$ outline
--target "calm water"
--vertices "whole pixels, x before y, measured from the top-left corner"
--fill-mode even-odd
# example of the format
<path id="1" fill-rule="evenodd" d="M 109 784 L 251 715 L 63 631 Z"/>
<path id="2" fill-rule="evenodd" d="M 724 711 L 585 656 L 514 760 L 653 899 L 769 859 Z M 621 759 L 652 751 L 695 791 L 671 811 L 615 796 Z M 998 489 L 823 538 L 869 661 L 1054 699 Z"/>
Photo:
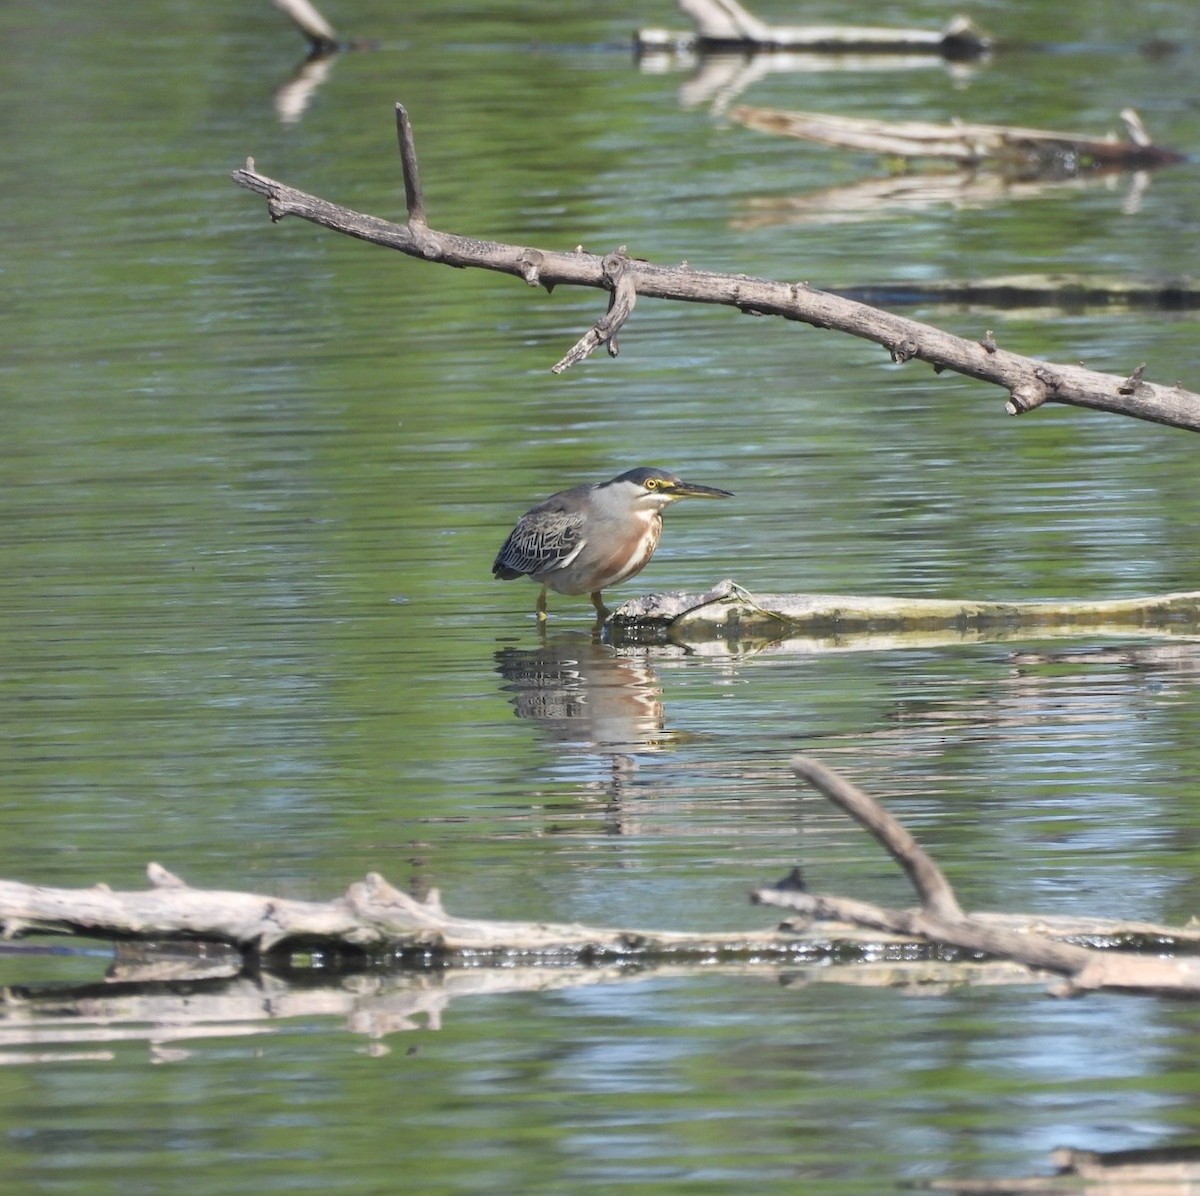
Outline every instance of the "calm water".
<path id="1" fill-rule="evenodd" d="M 463 914 L 689 928 L 761 926 L 744 893 L 800 862 L 814 887 L 903 904 L 905 886 L 860 833 L 790 779 L 788 755 L 809 750 L 879 793 L 935 853 L 970 906 L 1186 919 L 1200 908 L 1200 649 L 1133 638 L 833 652 L 692 653 L 593 645 L 587 600 L 556 599 L 544 640 L 532 621 L 534 586 L 493 582 L 489 562 L 515 517 L 554 488 L 652 462 L 736 492 L 735 502 L 674 510 L 653 566 L 614 597 L 735 578 L 748 588 L 1019 599 L 1126 595 L 1199 586 L 1194 436 L 1091 413 L 1050 409 L 1012 421 L 997 389 L 889 361 L 870 344 L 721 311 L 642 302 L 623 335 L 621 359 L 548 370 L 602 309 L 595 292 L 535 293 L 512 280 L 434 268 L 293 221 L 271 226 L 262 203 L 226 179 L 249 153 L 266 174 L 382 217 L 404 213 L 391 105 L 411 110 L 433 226 L 557 249 L 580 245 L 830 286 L 1045 270 L 1142 277 L 1200 274 L 1197 168 L 965 202 L 856 207 L 848 190 L 887 172 L 878 161 L 753 134 L 721 117 L 728 103 L 1104 130 L 1131 104 L 1164 145 L 1200 148 L 1200 17 L 1191 3 L 979 3 L 971 15 L 1004 37 L 1056 45 L 954 69 L 934 61 L 766 74 L 735 97 L 689 67 L 636 65 L 627 42 L 636 26 L 681 23 L 671 4 L 360 4 L 326 12 L 345 34 L 379 39 L 378 51 L 341 55 L 300 105 L 289 85 L 303 47 L 272 7 L 212 4 L 6 6 L 4 36 L 0 496 L 0 876 L 52 884 L 138 886 L 150 859 L 198 884 L 326 898 L 372 869 Z M 363 1029 L 371 983 L 245 997 L 296 1012 L 269 1024 L 219 1015 L 193 1040 L 87 1042 L 49 1035 L 53 1059 L 0 1069 L 0 1176 L 29 1192 L 276 1191 L 572 1191 L 885 1191 L 919 1178 L 1041 1173 L 1050 1149 L 1200 1148 L 1200 1006 L 1107 996 L 1055 1004 L 1034 988 L 965 990 L 924 999 L 811 978 L 715 973 L 425 998 L 437 1011 L 374 1041 Z M 915 316 L 1031 354 L 1198 387 L 1193 313 L 992 312 L 929 308 Z M 811 5 L 805 19 L 941 23 L 944 5 Z M 3 984 L 31 984 L 49 965 L 0 959 Z M 1182 43 L 1161 60 L 1133 49 L 1155 35 Z"/>

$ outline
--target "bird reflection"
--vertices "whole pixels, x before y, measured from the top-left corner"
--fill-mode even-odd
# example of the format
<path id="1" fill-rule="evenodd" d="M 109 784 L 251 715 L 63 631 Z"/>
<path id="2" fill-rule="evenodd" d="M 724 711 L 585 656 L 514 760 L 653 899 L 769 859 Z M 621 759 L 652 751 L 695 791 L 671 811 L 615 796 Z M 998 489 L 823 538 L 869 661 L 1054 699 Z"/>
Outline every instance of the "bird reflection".
<path id="1" fill-rule="evenodd" d="M 532 649 L 505 648 L 496 653 L 496 665 L 518 718 L 534 720 L 548 737 L 557 742 L 577 744 L 613 756 L 615 766 L 629 753 L 660 750 L 671 736 L 665 732 L 661 688 L 647 658 L 623 655 L 585 633 L 568 632 L 545 638 L 539 647 Z"/>
<path id="2" fill-rule="evenodd" d="M 316 50 L 302 61 L 288 80 L 278 88 L 274 96 L 274 105 L 278 119 L 284 124 L 293 124 L 300 121 L 314 94 L 326 80 L 337 57 L 337 49 Z"/>

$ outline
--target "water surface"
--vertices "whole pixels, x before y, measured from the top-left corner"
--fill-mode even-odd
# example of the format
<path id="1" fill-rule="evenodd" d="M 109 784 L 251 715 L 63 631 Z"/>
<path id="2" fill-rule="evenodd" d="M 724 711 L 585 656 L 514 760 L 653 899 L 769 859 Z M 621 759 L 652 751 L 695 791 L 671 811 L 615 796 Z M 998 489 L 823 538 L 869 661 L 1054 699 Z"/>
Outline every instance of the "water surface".
<path id="1" fill-rule="evenodd" d="M 548 369 L 602 311 L 595 292 L 533 292 L 514 280 L 423 265 L 267 212 L 226 177 L 249 153 L 268 175 L 382 217 L 404 213 L 391 105 L 413 114 L 431 223 L 451 231 L 557 249 L 577 246 L 829 286 L 1041 270 L 1146 277 L 1199 274 L 1195 167 L 967 204 L 912 205 L 773 224 L 747 220 L 755 201 L 803 198 L 887 174 L 886 163 L 750 133 L 697 97 L 692 69 L 641 70 L 627 49 L 632 28 L 680 21 L 672 6 L 609 5 L 602 13 L 498 2 L 473 6 L 364 4 L 329 18 L 381 48 L 338 56 L 301 110 L 277 108 L 303 47 L 270 6 L 9 8 L 0 17 L 9 55 L 3 118 L 5 335 L 0 362 L 0 755 L 5 783 L 0 875 L 48 884 L 138 886 L 151 859 L 197 884 L 325 898 L 372 869 L 463 914 L 705 929 L 761 926 L 745 892 L 800 863 L 813 887 L 903 904 L 905 884 L 859 831 L 791 779 L 789 754 L 813 752 L 879 794 L 940 859 L 968 905 L 1181 920 L 1196 912 L 1199 768 L 1195 647 L 1131 637 L 869 651 L 709 654 L 594 644 L 587 600 L 555 599 L 544 638 L 533 621 L 534 586 L 493 582 L 489 563 L 516 516 L 553 489 L 646 462 L 737 492 L 735 502 L 674 509 L 653 565 L 614 597 L 735 579 L 753 588 L 1003 599 L 1100 598 L 1196 587 L 1195 444 L 1188 434 L 1065 408 L 1006 418 L 1003 394 L 837 335 L 695 306 L 639 303 L 614 361 L 597 357 L 559 377 Z M 908 1179 L 1041 1173 L 1054 1145 L 1100 1150 L 1200 1147 L 1192 1008 L 1110 995 L 1056 1004 L 1034 989 L 968 990 L 933 996 L 717 972 L 450 1000 L 436 1023 L 375 1039 L 342 1013 L 288 1018 L 266 1036 L 220 1031 L 152 1051 L 142 1037 L 7 1070 L 0 1094 L 2 1170 L 23 1191 L 244 1188 L 374 1192 L 405 1184 L 422 1191 L 885 1191 Z M 1195 149 L 1198 22 L 1189 4 L 1045 6 L 997 0 L 971 15 L 1002 35 L 1056 46 L 956 68 L 937 62 L 765 75 L 738 102 L 869 115 L 987 120 L 1103 131 L 1132 103 L 1163 144 Z M 1196 387 L 1193 313 L 926 310 L 914 316 L 1018 351 Z M 886 17 L 937 25 L 942 8 L 910 2 Z M 805 18 L 875 21 L 876 9 L 841 5 Z M 1159 34 L 1181 43 L 1165 60 L 1134 48 Z M 5 984 L 30 983 L 33 964 L 4 960 Z"/>

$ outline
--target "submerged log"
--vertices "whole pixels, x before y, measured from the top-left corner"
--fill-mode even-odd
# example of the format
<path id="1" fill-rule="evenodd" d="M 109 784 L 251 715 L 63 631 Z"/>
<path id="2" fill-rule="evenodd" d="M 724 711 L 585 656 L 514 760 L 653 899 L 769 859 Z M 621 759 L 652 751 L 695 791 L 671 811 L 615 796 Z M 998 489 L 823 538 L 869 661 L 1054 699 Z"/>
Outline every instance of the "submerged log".
<path id="1" fill-rule="evenodd" d="M 612 614 L 611 631 L 633 638 L 640 634 L 663 632 L 665 638 L 696 639 L 780 638 L 788 636 L 846 637 L 887 633 L 951 631 L 956 637 L 983 640 L 1053 632 L 1060 635 L 1109 629 L 1118 632 L 1136 630 L 1182 635 L 1200 635 L 1200 591 L 1111 600 L 1002 602 L 842 595 L 788 594 L 755 594 L 727 578 L 704 593 L 673 592 L 653 594 L 624 603 Z"/>
<path id="2" fill-rule="evenodd" d="M 893 122 L 820 113 L 741 106 L 729 110 L 729 119 L 755 130 L 811 141 L 837 148 L 869 152 L 889 157 L 946 159 L 966 165 L 993 163 L 1028 177 L 1069 177 L 1097 170 L 1154 168 L 1186 161 L 1185 154 L 1153 144 L 1136 114 L 1128 108 L 1120 114 L 1129 138 L 1120 141 L 1113 133 L 1099 139 L 1088 134 L 970 123 Z"/>
<path id="3" fill-rule="evenodd" d="M 984 56 L 992 44 L 991 38 L 964 16 L 956 16 L 943 29 L 935 31 L 895 28 L 840 26 L 780 26 L 761 21 L 735 0 L 678 0 L 680 10 L 694 22 L 694 32 L 679 32 L 662 29 L 643 29 L 635 36 L 638 50 L 676 49 L 765 51 L 790 50 L 830 53 L 895 53 L 934 52 L 955 60 Z"/>

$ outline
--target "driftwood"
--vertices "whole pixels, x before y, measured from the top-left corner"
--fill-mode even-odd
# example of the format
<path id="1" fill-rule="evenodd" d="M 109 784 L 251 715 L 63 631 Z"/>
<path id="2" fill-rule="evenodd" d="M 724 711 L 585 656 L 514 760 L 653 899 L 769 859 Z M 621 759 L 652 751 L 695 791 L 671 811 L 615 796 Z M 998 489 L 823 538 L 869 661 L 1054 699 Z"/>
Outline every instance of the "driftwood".
<path id="1" fill-rule="evenodd" d="M 913 951 L 925 935 L 916 928 L 863 927 L 857 916 L 862 903 L 847 902 L 853 918 L 787 921 L 773 929 L 706 933 L 460 918 L 446 912 L 436 891 L 421 901 L 395 889 L 374 873 L 331 902 L 310 902 L 235 891 L 193 889 L 154 863 L 147 868 L 152 887 L 146 890 L 64 889 L 0 880 L 0 912 L 7 941 L 32 936 L 73 936 L 115 942 L 119 953 L 108 974 L 110 982 L 139 983 L 233 979 L 249 965 L 258 974 L 292 975 L 314 966 L 325 972 L 359 972 L 367 962 L 390 970 L 518 969 L 631 969 L 641 975 L 649 968 L 701 966 L 734 968 L 826 966 L 831 960 L 853 966 L 849 983 L 961 983 L 974 973 L 957 970 L 961 955 Z M 1129 920 L 978 913 L 971 916 L 985 931 L 1025 939 L 1040 935 L 1053 948 L 1055 940 L 1080 939 L 1100 948 L 1200 948 L 1200 926 L 1174 927 Z M 812 899 L 789 877 L 775 886 L 753 892 L 757 904 L 791 907 Z M 4 953 L 45 950 L 18 944 L 4 948 Z M 1019 973 L 997 968 L 1005 983 L 1015 982 Z M 946 917 L 957 907 L 944 885 Z M 1004 955 L 971 946 L 976 954 Z M 1038 978 L 1026 970 L 1024 983 Z"/>
<path id="2" fill-rule="evenodd" d="M 827 917 L 893 933 L 915 934 L 932 942 L 1017 961 L 1058 974 L 1064 979 L 1051 991 L 1060 997 L 1100 989 L 1200 995 L 1200 958 L 1150 958 L 1124 951 L 1105 952 L 1052 939 L 1027 929 L 1016 930 L 996 925 L 992 920 L 964 914 L 943 874 L 905 829 L 879 803 L 845 779 L 809 757 L 795 757 L 793 770 L 867 829 L 904 869 L 922 902 L 917 909 L 897 910 L 845 898 L 806 893 L 798 882 L 755 891 L 752 898 L 760 903 L 794 910 L 818 920 Z"/>
<path id="3" fill-rule="evenodd" d="M 882 121 L 818 113 L 740 106 L 730 110 L 729 119 L 755 130 L 797 138 L 835 147 L 901 158 L 938 158 L 969 166 L 989 162 L 1025 177 L 1070 177 L 1096 170 L 1143 170 L 1186 161 L 1186 155 L 1154 144 L 1135 112 L 1126 108 L 1120 115 L 1128 136 L 1124 141 L 1111 134 L 1099 139 L 1086 134 L 981 124 Z"/>
<path id="4" fill-rule="evenodd" d="M 336 205 L 258 173 L 251 158 L 230 176 L 236 184 L 266 197 L 272 221 L 291 216 L 430 262 L 456 267 L 481 268 L 516 276 L 532 287 L 568 284 L 607 290 L 612 298 L 619 287 L 625 301 L 621 313 L 626 318 L 640 297 L 729 306 L 752 315 L 775 315 L 821 328 L 833 329 L 883 345 L 897 364 L 916 359 L 1003 387 L 1011 395 L 1005 410 L 1018 415 L 1050 401 L 1112 412 L 1191 430 L 1200 430 L 1200 396 L 1177 385 L 1173 389 L 1138 378 L 1107 375 L 1076 366 L 1037 361 L 999 348 L 991 334 L 974 341 L 798 283 L 784 283 L 748 276 L 699 271 L 686 264 L 675 267 L 660 266 L 617 252 L 606 256 L 499 243 L 433 230 L 426 222 L 411 127 L 405 109 L 397 104 L 397 117 L 409 220 L 400 225 Z M 605 315 L 553 369 L 561 371 L 601 343 L 614 355 L 621 321 Z"/>
<path id="5" fill-rule="evenodd" d="M 630 961 L 641 958 L 800 957 L 810 948 L 785 931 L 716 934 L 588 927 L 575 924 L 501 922 L 454 917 L 445 910 L 435 889 L 422 902 L 396 889 L 375 873 L 350 886 L 342 897 L 326 902 L 299 901 L 243 892 L 197 890 L 155 863 L 148 866 L 149 890 L 119 892 L 102 885 L 87 889 L 59 889 L 0 880 L 0 921 L 5 939 L 37 934 L 75 935 L 116 940 L 196 940 L 233 946 L 254 962 L 312 948 L 339 949 L 380 959 L 387 955 L 409 963 L 460 956 L 476 962 L 527 962 Z"/>
<path id="6" fill-rule="evenodd" d="M 672 49 L 765 51 L 794 50 L 828 53 L 893 53 L 934 52 L 952 59 L 976 58 L 986 53 L 992 44 L 991 39 L 963 15 L 954 18 L 940 31 L 869 27 L 825 26 L 773 26 L 752 15 L 736 0 L 678 0 L 680 10 L 694 22 L 694 31 L 682 32 L 660 29 L 643 29 L 635 36 L 639 50 Z"/>
<path id="7" fill-rule="evenodd" d="M 953 640 L 987 641 L 1046 633 L 1065 635 L 1105 631 L 1200 636 L 1200 592 L 1184 592 L 1116 600 L 1051 602 L 998 602 L 843 595 L 787 594 L 755 594 L 727 578 L 704 593 L 670 592 L 653 594 L 626 602 L 615 611 L 609 624 L 613 634 L 629 640 L 698 641 L 708 639 L 777 639 L 794 636 L 834 638 L 843 641 L 855 636 L 951 632 Z"/>

